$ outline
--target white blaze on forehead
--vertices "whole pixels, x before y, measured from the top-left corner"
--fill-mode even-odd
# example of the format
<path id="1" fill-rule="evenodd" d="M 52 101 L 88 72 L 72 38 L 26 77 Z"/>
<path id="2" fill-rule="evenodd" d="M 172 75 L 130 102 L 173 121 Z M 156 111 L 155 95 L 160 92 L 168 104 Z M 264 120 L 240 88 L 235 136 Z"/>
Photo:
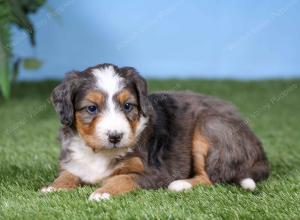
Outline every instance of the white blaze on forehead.
<path id="1" fill-rule="evenodd" d="M 109 67 L 98 69 L 93 69 L 92 73 L 96 78 L 97 82 L 96 83 L 97 87 L 104 91 L 109 95 L 113 95 L 114 94 L 122 89 L 124 85 L 123 78 L 122 78 L 117 74 L 112 66 L 107 66 Z"/>
<path id="2" fill-rule="evenodd" d="M 130 125 L 126 117 L 122 111 L 118 108 L 117 104 L 113 99 L 115 94 L 119 93 L 123 89 L 125 85 L 124 78 L 120 77 L 114 70 L 115 69 L 111 66 L 105 68 L 99 69 L 94 69 L 93 73 L 97 80 L 96 84 L 98 88 L 105 92 L 107 96 L 105 107 L 103 110 L 103 114 L 100 121 L 96 126 L 96 130 L 98 137 L 102 140 L 104 144 L 109 145 L 107 133 L 111 132 L 115 132 L 122 133 L 123 137 L 119 145 L 126 145 L 129 141 L 131 130 Z"/>

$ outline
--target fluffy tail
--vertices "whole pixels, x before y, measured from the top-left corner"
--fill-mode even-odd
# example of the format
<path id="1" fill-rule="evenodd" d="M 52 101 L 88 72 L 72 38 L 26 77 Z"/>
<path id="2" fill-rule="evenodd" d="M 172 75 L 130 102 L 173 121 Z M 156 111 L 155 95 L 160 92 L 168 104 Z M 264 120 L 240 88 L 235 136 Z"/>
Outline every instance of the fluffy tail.
<path id="1" fill-rule="evenodd" d="M 268 163 L 265 157 L 264 160 L 255 163 L 253 167 L 251 169 L 250 175 L 240 179 L 239 183 L 241 186 L 243 188 L 247 190 L 251 191 L 255 190 L 256 186 L 256 182 L 254 181 L 259 181 L 267 179 L 269 175 L 270 170 L 269 169 Z"/>
<path id="2" fill-rule="evenodd" d="M 243 189 L 251 191 L 254 191 L 256 187 L 256 185 L 255 181 L 251 178 L 244 178 L 246 179 L 242 179 L 239 183 Z"/>

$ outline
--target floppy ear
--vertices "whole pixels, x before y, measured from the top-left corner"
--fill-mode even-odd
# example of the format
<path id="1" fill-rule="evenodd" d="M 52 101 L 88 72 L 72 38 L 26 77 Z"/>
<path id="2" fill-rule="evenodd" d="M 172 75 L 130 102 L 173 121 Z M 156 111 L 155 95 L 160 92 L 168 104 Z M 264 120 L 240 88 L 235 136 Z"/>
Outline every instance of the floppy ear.
<path id="1" fill-rule="evenodd" d="M 78 72 L 72 72 L 67 74 L 65 79 L 62 81 L 63 82 L 56 87 L 55 87 L 51 95 L 51 100 L 55 108 L 55 110 L 59 116 L 60 120 L 63 125 L 71 126 L 73 124 L 74 116 L 74 110 L 73 101 L 74 93 L 77 87 L 78 76 Z"/>
<path id="2" fill-rule="evenodd" d="M 133 68 L 131 67 L 124 67 L 120 69 L 121 73 L 125 75 L 127 80 L 133 82 L 135 86 L 138 96 L 138 98 L 140 105 L 142 113 L 145 116 L 149 115 L 153 109 L 151 104 L 148 98 L 148 92 L 146 80 Z"/>

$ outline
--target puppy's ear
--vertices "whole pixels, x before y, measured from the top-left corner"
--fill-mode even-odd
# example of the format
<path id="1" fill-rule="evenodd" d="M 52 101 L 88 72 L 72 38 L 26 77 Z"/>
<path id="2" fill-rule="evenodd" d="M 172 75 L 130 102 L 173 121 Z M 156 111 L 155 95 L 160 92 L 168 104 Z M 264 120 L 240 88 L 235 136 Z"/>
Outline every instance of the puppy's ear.
<path id="1" fill-rule="evenodd" d="M 122 67 L 124 68 L 120 68 L 120 72 L 125 76 L 127 80 L 132 82 L 135 86 L 135 88 L 137 92 L 139 102 L 142 114 L 145 116 L 149 115 L 153 109 L 151 104 L 148 98 L 148 92 L 146 80 L 133 68 L 131 67 Z"/>
<path id="2" fill-rule="evenodd" d="M 63 125 L 70 126 L 73 124 L 74 116 L 74 111 L 73 100 L 75 91 L 78 85 L 79 72 L 71 72 L 66 74 L 66 78 L 62 81 L 63 82 L 56 87 L 55 87 L 51 95 L 51 100 L 55 108 L 55 110 L 59 116 L 60 120 Z"/>

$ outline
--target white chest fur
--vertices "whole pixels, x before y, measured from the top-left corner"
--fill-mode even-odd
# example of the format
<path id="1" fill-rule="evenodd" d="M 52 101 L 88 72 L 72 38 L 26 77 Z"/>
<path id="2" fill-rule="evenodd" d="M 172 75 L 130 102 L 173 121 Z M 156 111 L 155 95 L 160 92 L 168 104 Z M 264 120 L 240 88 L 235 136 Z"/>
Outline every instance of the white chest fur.
<path id="1" fill-rule="evenodd" d="M 81 178 L 81 180 L 87 183 L 98 183 L 104 178 L 110 175 L 114 170 L 110 165 L 112 160 L 119 154 L 106 152 L 99 152 L 95 153 L 91 148 L 87 146 L 81 138 L 77 137 L 73 137 L 70 143 L 69 148 L 71 151 L 69 160 L 61 163 L 62 168 Z"/>

